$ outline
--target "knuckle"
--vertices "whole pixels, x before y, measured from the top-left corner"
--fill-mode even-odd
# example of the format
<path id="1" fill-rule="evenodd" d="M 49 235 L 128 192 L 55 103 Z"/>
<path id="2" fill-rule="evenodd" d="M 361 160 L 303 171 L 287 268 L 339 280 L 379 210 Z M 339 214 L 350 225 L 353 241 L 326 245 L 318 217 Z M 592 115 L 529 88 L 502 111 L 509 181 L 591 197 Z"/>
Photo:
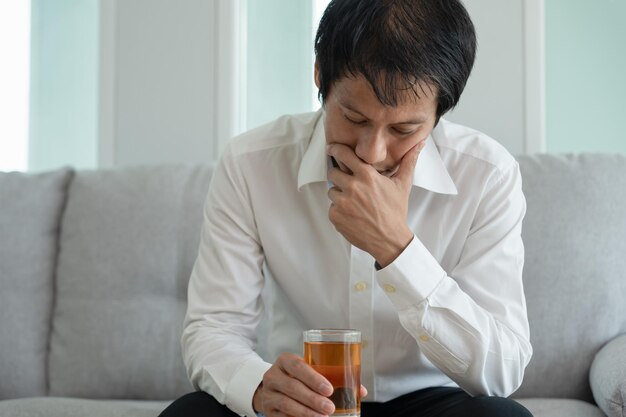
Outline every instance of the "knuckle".
<path id="1" fill-rule="evenodd" d="M 279 398 L 277 402 L 277 408 L 282 411 L 286 411 L 289 408 L 291 401 L 288 397 L 284 396 L 283 396 Z"/>
<path id="2" fill-rule="evenodd" d="M 263 375 L 263 379 L 262 380 L 263 384 L 270 384 L 273 379 L 274 372 L 276 372 L 276 368 L 273 366 Z"/>
<path id="3" fill-rule="evenodd" d="M 271 378 L 263 381 L 264 386 L 269 390 L 272 391 L 276 391 L 278 387 L 279 383 L 277 379 L 275 378 Z"/>
<path id="4" fill-rule="evenodd" d="M 301 372 L 303 370 L 304 366 L 304 362 L 300 360 L 297 358 L 293 358 L 291 364 L 293 371 L 297 372 Z"/>
<path id="5" fill-rule="evenodd" d="M 282 369 L 285 369 L 285 367 L 289 366 L 294 357 L 295 356 L 287 352 L 284 352 L 279 355 L 277 362 Z"/>

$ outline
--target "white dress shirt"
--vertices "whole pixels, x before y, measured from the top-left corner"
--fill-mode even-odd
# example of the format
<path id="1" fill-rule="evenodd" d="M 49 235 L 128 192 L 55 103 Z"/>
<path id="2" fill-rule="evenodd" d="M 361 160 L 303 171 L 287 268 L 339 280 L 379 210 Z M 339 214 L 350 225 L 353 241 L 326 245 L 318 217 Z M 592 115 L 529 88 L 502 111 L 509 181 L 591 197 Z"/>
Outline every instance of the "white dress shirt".
<path id="1" fill-rule="evenodd" d="M 442 120 L 433 131 L 417 162 L 409 204 L 407 223 L 416 236 L 395 262 L 377 272 L 371 255 L 351 245 L 330 223 L 323 111 L 315 113 L 284 117 L 233 139 L 225 150 L 213 176 L 205 206 L 199 253 L 189 282 L 187 311 L 181 343 L 186 370 L 195 388 L 205 391 L 240 415 L 255 416 L 251 400 L 266 371 L 281 352 L 302 353 L 302 330 L 314 328 L 350 328 L 362 331 L 362 383 L 370 392 L 364 400 L 381 402 L 430 386 L 458 386 L 471 394 L 508 396 L 519 387 L 532 353 L 522 279 L 524 252 L 520 231 L 526 207 L 518 164 L 502 146 L 480 132 Z M 258 325 L 265 313 L 267 320 L 263 337 L 267 344 L 257 349 Z M 265 352 L 263 359 L 255 350 Z"/>

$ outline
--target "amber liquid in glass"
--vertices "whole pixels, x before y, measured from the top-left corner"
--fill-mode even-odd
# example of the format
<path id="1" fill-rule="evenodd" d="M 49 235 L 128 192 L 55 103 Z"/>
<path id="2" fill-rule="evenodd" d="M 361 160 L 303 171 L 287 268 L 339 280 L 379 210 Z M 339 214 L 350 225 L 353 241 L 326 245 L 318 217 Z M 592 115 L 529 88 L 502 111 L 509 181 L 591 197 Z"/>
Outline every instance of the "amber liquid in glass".
<path id="1" fill-rule="evenodd" d="M 318 372 L 327 378 L 334 388 L 333 394 L 329 398 L 334 404 L 336 409 L 333 416 L 360 416 L 360 343 L 320 342 L 304 342 L 304 360 Z"/>

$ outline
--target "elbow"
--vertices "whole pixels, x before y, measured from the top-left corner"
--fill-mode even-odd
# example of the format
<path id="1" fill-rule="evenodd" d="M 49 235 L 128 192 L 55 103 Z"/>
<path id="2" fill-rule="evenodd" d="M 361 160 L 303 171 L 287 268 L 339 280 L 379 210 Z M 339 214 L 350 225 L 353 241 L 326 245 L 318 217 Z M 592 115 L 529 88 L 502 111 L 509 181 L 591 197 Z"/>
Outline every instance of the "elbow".
<path id="1" fill-rule="evenodd" d="M 516 355 L 509 355 L 508 357 L 492 358 L 485 363 L 481 370 L 479 378 L 474 379 L 475 383 L 470 387 L 464 388 L 466 392 L 473 396 L 487 396 L 508 397 L 520 388 L 522 384 L 526 367 L 529 363 L 532 356 L 532 348 L 529 342 L 526 340 L 520 343 Z"/>
<path id="2" fill-rule="evenodd" d="M 192 323 L 185 322 L 180 338 L 180 342 L 181 354 L 187 376 L 195 389 L 198 390 L 199 386 L 198 382 L 200 378 L 199 372 L 202 368 L 198 364 L 199 360 L 195 359 L 198 355 L 197 349 L 194 349 L 194 342 L 197 337 L 197 327 Z"/>
<path id="3" fill-rule="evenodd" d="M 499 375 L 488 386 L 488 388 L 484 394 L 489 396 L 508 397 L 518 390 L 522 386 L 525 370 L 531 359 L 533 351 L 529 341 L 525 340 L 520 343 L 516 357 L 506 358 L 501 361 L 502 364 L 499 372 L 495 372 L 494 375 Z"/>

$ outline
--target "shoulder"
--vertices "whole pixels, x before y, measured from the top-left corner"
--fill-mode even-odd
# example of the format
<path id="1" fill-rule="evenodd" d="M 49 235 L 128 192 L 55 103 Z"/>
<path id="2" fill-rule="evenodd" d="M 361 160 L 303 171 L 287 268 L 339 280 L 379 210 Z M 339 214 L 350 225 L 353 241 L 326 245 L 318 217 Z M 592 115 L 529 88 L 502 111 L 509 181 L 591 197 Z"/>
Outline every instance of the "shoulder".
<path id="1" fill-rule="evenodd" d="M 459 170 L 459 166 L 480 168 L 481 171 L 486 170 L 495 172 L 501 176 L 518 166 L 516 160 L 505 147 L 489 136 L 477 130 L 442 119 L 433 131 L 432 136 L 442 158 L 448 169 L 453 172 Z"/>
<path id="2" fill-rule="evenodd" d="M 307 145 L 310 139 L 316 123 L 320 116 L 320 112 L 307 113 L 291 115 L 284 115 L 273 121 L 253 129 L 240 135 L 235 137 L 229 141 L 228 148 L 229 153 L 234 157 L 274 149 L 274 150 L 301 144 Z"/>

